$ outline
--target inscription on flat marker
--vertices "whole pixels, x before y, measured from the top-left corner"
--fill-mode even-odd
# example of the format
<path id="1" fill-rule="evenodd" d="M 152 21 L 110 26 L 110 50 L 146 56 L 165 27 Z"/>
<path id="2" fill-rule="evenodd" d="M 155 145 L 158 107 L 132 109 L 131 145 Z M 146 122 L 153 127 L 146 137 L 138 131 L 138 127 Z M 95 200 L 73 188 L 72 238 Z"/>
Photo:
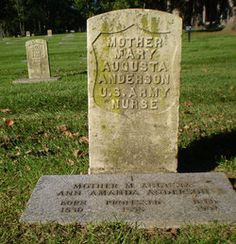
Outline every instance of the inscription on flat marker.
<path id="1" fill-rule="evenodd" d="M 137 223 L 141 227 L 158 227 L 162 228 L 177 227 L 186 224 L 201 224 L 213 221 L 218 221 L 221 223 L 236 223 L 236 195 L 229 182 L 223 173 L 201 173 L 179 174 L 168 173 L 164 174 L 155 174 L 101 175 L 47 176 L 41 177 L 27 205 L 27 208 L 21 218 L 22 222 L 36 223 L 41 222 L 45 223 L 55 221 L 64 224 L 76 222 L 83 224 L 93 222 L 100 222 L 105 220 L 114 221 L 123 221 L 134 224 Z"/>
<path id="2" fill-rule="evenodd" d="M 90 173 L 109 172 L 151 172 L 168 171 L 175 172 L 177 167 L 177 142 L 179 95 L 179 81 L 182 22 L 180 18 L 174 15 L 152 10 L 133 10 L 130 9 L 110 12 L 88 19 L 88 33 L 89 115 L 90 151 Z"/>

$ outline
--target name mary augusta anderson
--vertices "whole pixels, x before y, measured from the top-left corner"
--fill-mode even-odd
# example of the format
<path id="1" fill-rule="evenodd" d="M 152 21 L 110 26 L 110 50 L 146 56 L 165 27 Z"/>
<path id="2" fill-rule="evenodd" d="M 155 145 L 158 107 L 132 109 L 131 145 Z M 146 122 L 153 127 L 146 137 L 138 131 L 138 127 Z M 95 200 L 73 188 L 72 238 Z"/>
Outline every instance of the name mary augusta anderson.
<path id="1" fill-rule="evenodd" d="M 98 68 L 101 72 L 97 81 L 98 85 L 95 92 L 95 101 L 99 106 L 101 103 L 101 98 L 111 101 L 106 103 L 106 107 L 109 106 L 108 109 L 114 111 L 118 109 L 153 109 L 158 110 L 160 101 L 165 99 L 170 91 L 170 83 L 171 79 L 170 74 L 170 65 L 168 59 L 164 60 L 159 60 L 158 57 L 160 54 L 159 49 L 163 47 L 166 44 L 167 34 L 162 33 L 160 37 L 135 37 L 131 38 L 125 37 L 108 37 L 106 41 L 105 47 L 109 49 L 109 57 L 111 57 L 100 64 Z"/>

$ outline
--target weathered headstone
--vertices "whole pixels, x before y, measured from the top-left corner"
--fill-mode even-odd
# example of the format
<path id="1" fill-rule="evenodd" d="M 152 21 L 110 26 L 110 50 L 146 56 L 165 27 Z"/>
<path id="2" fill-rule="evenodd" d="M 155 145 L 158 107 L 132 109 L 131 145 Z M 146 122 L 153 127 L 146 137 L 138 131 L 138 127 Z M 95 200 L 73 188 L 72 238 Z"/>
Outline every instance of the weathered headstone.
<path id="1" fill-rule="evenodd" d="M 35 223 L 58 222 L 64 224 L 77 222 L 83 224 L 92 222 L 111 221 L 122 221 L 134 224 L 138 224 L 139 227 L 153 227 L 168 228 L 179 227 L 186 224 L 202 224 L 217 221 L 220 223 L 236 223 L 236 195 L 224 173 L 194 173 L 188 174 L 158 173 L 156 174 L 117 174 L 105 175 L 107 174 L 80 176 L 82 175 L 58 176 L 43 176 L 39 181 L 27 205 L 27 208 L 21 218 L 21 222 Z"/>
<path id="2" fill-rule="evenodd" d="M 30 31 L 26 31 L 26 37 L 30 37 Z"/>
<path id="3" fill-rule="evenodd" d="M 47 36 L 51 37 L 52 35 L 52 31 L 53 30 L 49 29 L 47 31 Z"/>
<path id="4" fill-rule="evenodd" d="M 90 154 L 90 173 L 109 172 L 176 172 L 177 166 L 177 145 L 179 97 L 180 63 L 182 23 L 181 18 L 175 15 L 153 10 L 128 9 L 110 12 L 90 18 L 88 22 L 88 53 L 89 118 Z"/>
<path id="5" fill-rule="evenodd" d="M 26 50 L 28 67 L 28 71 L 29 79 L 49 79 L 50 77 L 50 73 L 48 57 L 47 43 L 46 40 L 40 39 L 36 39 L 38 40 L 34 40 L 28 41 L 26 43 Z"/>
<path id="6" fill-rule="evenodd" d="M 33 40 L 27 41 L 25 45 L 26 47 L 27 60 L 28 70 L 29 79 L 23 79 L 15 81 L 13 82 L 16 83 L 29 83 L 33 82 L 46 81 L 56 80 L 59 78 L 57 77 L 50 77 L 50 71 L 48 55 L 47 43 L 46 40 L 40 39 L 35 39 Z"/>

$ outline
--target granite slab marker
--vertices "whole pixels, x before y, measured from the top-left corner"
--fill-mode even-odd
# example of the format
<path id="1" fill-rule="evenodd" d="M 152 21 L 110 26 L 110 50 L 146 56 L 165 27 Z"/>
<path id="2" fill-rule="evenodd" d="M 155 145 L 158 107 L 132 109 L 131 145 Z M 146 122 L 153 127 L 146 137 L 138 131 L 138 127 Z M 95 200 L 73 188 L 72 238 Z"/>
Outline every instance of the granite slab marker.
<path id="1" fill-rule="evenodd" d="M 88 51 L 88 76 L 89 98 L 89 123 L 90 173 L 98 173 L 111 172 L 115 173 L 130 172 L 176 172 L 177 166 L 177 138 L 178 126 L 180 65 L 182 21 L 178 16 L 154 10 L 147 10 L 129 9 L 109 12 L 88 19 L 88 35 L 87 39 Z"/>
<path id="2" fill-rule="evenodd" d="M 189 173 L 185 174 L 167 173 L 158 173 L 154 174 L 101 174 L 89 175 L 45 176 L 41 177 L 28 203 L 25 211 L 21 218 L 20 222 L 33 223 L 40 223 L 57 222 L 63 224 L 76 223 L 86 224 L 92 222 L 96 222 L 109 221 L 113 222 L 122 221 L 132 224 L 136 224 L 140 227 L 148 228 L 152 227 L 167 228 L 180 227 L 187 224 L 203 224 L 215 221 L 232 224 L 236 224 L 236 195 L 226 176 L 222 173 Z"/>
<path id="3" fill-rule="evenodd" d="M 28 73 L 29 79 L 22 79 L 14 81 L 13 83 L 30 83 L 44 81 L 49 81 L 56 80 L 59 78 L 57 77 L 51 77 L 50 74 L 50 70 L 48 54 L 47 41 L 42 39 L 33 39 L 35 40 L 30 40 L 25 43 L 26 49 L 27 61 Z"/>

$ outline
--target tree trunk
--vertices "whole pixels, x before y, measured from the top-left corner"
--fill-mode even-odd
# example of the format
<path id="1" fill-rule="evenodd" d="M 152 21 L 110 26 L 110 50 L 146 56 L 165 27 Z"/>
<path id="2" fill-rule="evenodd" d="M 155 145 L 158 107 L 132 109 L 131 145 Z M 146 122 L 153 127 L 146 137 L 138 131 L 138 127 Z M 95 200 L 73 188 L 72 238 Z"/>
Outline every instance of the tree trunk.
<path id="1" fill-rule="evenodd" d="M 41 23 L 42 22 L 38 21 L 38 28 L 40 35 L 42 32 L 42 30 Z"/>
<path id="2" fill-rule="evenodd" d="M 25 26 L 23 22 L 19 21 L 19 25 L 20 33 L 23 37 L 25 34 Z"/>
<path id="3" fill-rule="evenodd" d="M 4 33 L 3 26 L 4 25 L 0 24 L 0 38 L 2 39 L 4 37 Z"/>

